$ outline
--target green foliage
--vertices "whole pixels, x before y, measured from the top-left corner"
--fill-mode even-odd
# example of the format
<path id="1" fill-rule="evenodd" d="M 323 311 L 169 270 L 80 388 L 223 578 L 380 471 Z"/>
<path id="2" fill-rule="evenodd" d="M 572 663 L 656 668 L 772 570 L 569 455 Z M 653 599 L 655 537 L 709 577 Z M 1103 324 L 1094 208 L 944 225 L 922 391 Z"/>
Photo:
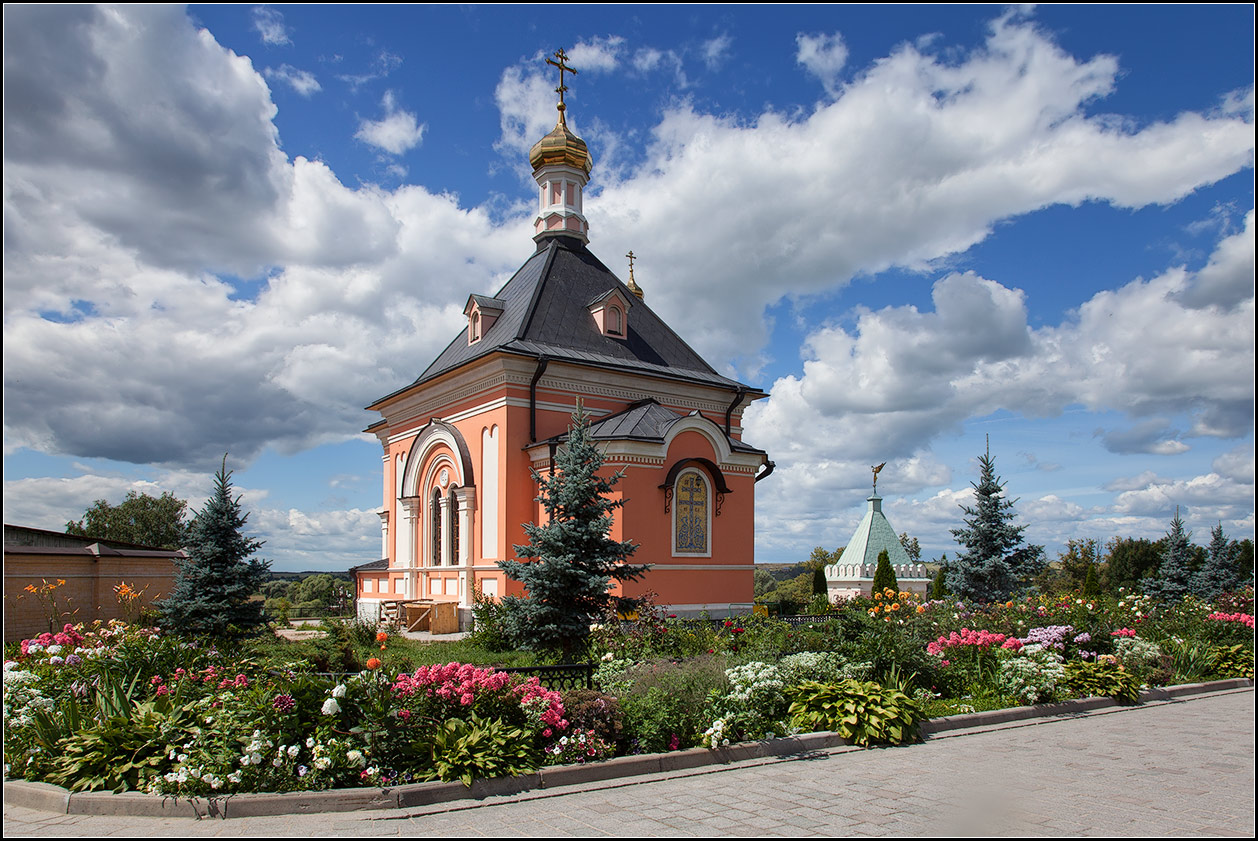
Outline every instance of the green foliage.
<path id="1" fill-rule="evenodd" d="M 1053 594 L 1068 593 L 1084 590 L 1089 574 L 1096 580 L 1096 568 L 1100 562 L 1098 542 L 1094 539 L 1072 540 L 1067 541 L 1066 550 L 1060 553 L 1056 562 L 1045 567 L 1035 578 L 1035 583 L 1040 592 Z M 1097 595 L 1095 590 L 1089 595 Z"/>
<path id="2" fill-rule="evenodd" d="M 882 744 L 897 745 L 917 739 L 919 722 L 924 718 L 920 704 L 899 690 L 885 688 L 876 683 L 853 680 L 845 680 L 838 683 L 805 682 L 787 690 L 787 695 L 790 700 L 789 713 L 792 725 L 806 731 L 832 731 L 858 745 L 867 746 Z"/>
<path id="3" fill-rule="evenodd" d="M 947 587 L 946 580 L 948 570 L 947 557 L 945 553 L 940 559 L 941 563 L 933 579 L 929 596 L 933 600 L 945 599 L 950 593 Z"/>
<path id="4" fill-rule="evenodd" d="M 1103 661 L 1081 661 L 1070 661 L 1065 664 L 1065 678 L 1062 684 L 1072 697 L 1112 697 L 1121 703 L 1132 704 L 1137 702 L 1141 686 L 1139 680 L 1122 665 Z"/>
<path id="5" fill-rule="evenodd" d="M 899 536 L 899 540 L 909 557 L 911 562 L 916 563 L 920 562 L 921 556 L 921 549 L 919 541 L 915 537 L 911 538 L 906 532 L 902 532 Z"/>
<path id="6" fill-rule="evenodd" d="M 507 630 L 506 613 L 511 609 L 509 605 L 484 595 L 479 586 L 474 590 L 472 611 L 473 623 L 467 639 L 479 646 L 491 651 L 511 651 L 514 647 Z"/>
<path id="7" fill-rule="evenodd" d="M 884 549 L 879 552 L 872 587 L 872 592 L 881 592 L 889 588 L 895 591 L 899 592 L 898 581 L 890 563 L 888 551 Z"/>
<path id="8" fill-rule="evenodd" d="M 537 769 L 540 763 L 530 736 L 524 729 L 510 725 L 498 719 L 483 719 L 472 713 L 467 719 L 449 719 L 420 736 L 413 745 L 413 752 L 428 758 L 431 763 L 430 770 L 418 779 L 459 780 L 469 788 L 474 779 L 522 775 Z"/>
<path id="9" fill-rule="evenodd" d="M 767 570 L 757 567 L 753 573 L 753 588 L 754 597 L 758 599 L 777 588 L 778 582 Z"/>
<path id="10" fill-rule="evenodd" d="M 179 561 L 175 587 L 170 596 L 160 604 L 165 626 L 179 632 L 222 637 L 255 630 L 263 624 L 262 602 L 251 600 L 265 582 L 269 564 L 252 558 L 263 541 L 244 537 L 241 531 L 248 517 L 241 512 L 240 499 L 231 497 L 230 472 L 225 468 L 226 456 L 215 478 L 215 492 L 194 519 L 189 530 L 187 558 Z"/>
<path id="11" fill-rule="evenodd" d="M 1156 572 L 1160 555 L 1165 539 L 1154 542 L 1143 538 L 1115 538 L 1106 546 L 1106 558 L 1101 582 L 1104 590 L 1110 593 L 1118 593 L 1121 587 L 1129 591 L 1140 590 L 1140 580 Z"/>
<path id="12" fill-rule="evenodd" d="M 144 546 L 178 550 L 185 544 L 188 526 L 185 521 L 186 501 L 175 497 L 169 492 L 164 492 L 159 498 L 129 490 L 122 502 L 115 507 L 103 499 L 97 499 L 80 520 L 67 522 L 66 534 L 132 543 Z"/>
<path id="13" fill-rule="evenodd" d="M 524 525 L 529 544 L 514 547 L 519 557 L 533 562 L 503 561 L 497 564 L 509 577 L 526 585 L 528 597 L 507 597 L 503 617 L 509 636 L 533 650 L 559 650 L 565 662 L 582 654 L 592 618 L 603 615 L 618 600 L 607 592 L 610 583 L 637 580 L 647 568 L 624 563 L 638 547 L 630 541 L 616 542 L 609 537 L 615 512 L 625 501 L 609 497 L 624 473 L 618 472 L 607 478 L 598 475 L 605 461 L 589 435 L 589 417 L 579 405 L 569 428 L 567 444 L 559 450 L 553 475 L 532 474 L 540 486 L 539 499 L 549 519 L 544 527 L 531 523 Z"/>
<path id="14" fill-rule="evenodd" d="M 658 752 L 695 746 L 711 719 L 706 710 L 709 695 L 723 695 L 729 685 L 725 674 L 726 658 L 719 656 L 703 656 L 683 662 L 655 661 L 638 664 L 623 670 L 621 677 L 604 683 L 604 690 L 618 694 L 628 738 L 637 740 L 638 749 L 643 752 Z M 605 673 L 600 668 L 600 680 Z"/>
<path id="15" fill-rule="evenodd" d="M 1171 658 L 1175 682 L 1182 683 L 1200 682 L 1209 679 L 1214 672 L 1216 660 L 1215 647 L 1203 640 L 1173 638 L 1162 642 L 1163 648 Z"/>
<path id="16" fill-rule="evenodd" d="M 824 568 L 819 568 L 813 571 L 812 582 L 812 592 L 814 596 L 818 595 L 827 596 L 828 592 L 828 586 Z"/>
<path id="17" fill-rule="evenodd" d="M 1003 485 L 995 473 L 994 462 L 988 453 L 978 458 L 981 471 L 979 483 L 972 483 L 975 490 L 975 506 L 962 506 L 966 516 L 964 528 L 951 530 L 963 549 L 951 565 L 946 579 L 949 590 L 961 598 L 985 601 L 1003 601 L 1021 590 L 1045 565 L 1042 546 L 1024 544 L 1023 535 L 1026 526 L 1014 526 L 1014 502 L 1003 498 Z"/>
<path id="18" fill-rule="evenodd" d="M 1221 523 L 1213 528 L 1206 558 L 1193 577 L 1192 588 L 1194 594 L 1203 599 L 1212 600 L 1227 592 L 1231 592 L 1239 588 L 1242 582 L 1240 571 L 1236 563 L 1236 558 L 1241 552 L 1241 545 L 1236 541 L 1229 541 L 1223 532 Z"/>
<path id="19" fill-rule="evenodd" d="M 1100 595 L 1100 585 L 1097 570 L 1097 565 L 1089 565 L 1084 581 L 1082 591 L 1082 595 L 1086 598 L 1095 598 Z"/>
<path id="20" fill-rule="evenodd" d="M 1213 675 L 1219 678 L 1248 678 L 1252 680 L 1255 675 L 1255 661 L 1253 647 L 1242 644 L 1235 644 L 1228 646 L 1214 646 L 1210 649 L 1213 661 L 1212 668 Z"/>
<path id="21" fill-rule="evenodd" d="M 1177 509 L 1161 552 L 1156 574 L 1142 581 L 1143 592 L 1165 601 L 1179 600 L 1192 591 L 1194 554 L 1190 542 L 1191 533 L 1186 531 Z"/>
<path id="22" fill-rule="evenodd" d="M 149 779 L 171 763 L 168 756 L 173 745 L 181 742 L 187 731 L 184 710 L 174 705 L 169 695 L 141 701 L 145 687 L 139 682 L 143 673 L 137 672 L 128 682 L 104 675 L 99 678 L 90 715 L 82 715 L 78 704 L 68 703 L 60 709 L 66 718 L 64 725 L 54 724 L 48 711 L 39 711 L 39 729 L 46 733 L 66 731 L 55 743 L 47 781 L 74 791 L 109 789 L 117 791 L 142 790 Z"/>

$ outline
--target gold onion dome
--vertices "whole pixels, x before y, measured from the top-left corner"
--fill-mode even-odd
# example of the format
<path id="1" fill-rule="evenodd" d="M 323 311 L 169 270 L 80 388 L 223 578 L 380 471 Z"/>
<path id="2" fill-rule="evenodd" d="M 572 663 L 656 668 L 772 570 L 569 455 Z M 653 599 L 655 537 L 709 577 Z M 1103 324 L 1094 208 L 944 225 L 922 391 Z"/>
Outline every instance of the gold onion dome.
<path id="1" fill-rule="evenodd" d="M 563 104 L 559 104 L 559 119 L 554 129 L 535 144 L 529 152 L 529 161 L 535 171 L 546 165 L 567 165 L 581 170 L 588 174 L 592 168 L 592 160 L 585 142 L 569 130 L 564 119 Z"/>

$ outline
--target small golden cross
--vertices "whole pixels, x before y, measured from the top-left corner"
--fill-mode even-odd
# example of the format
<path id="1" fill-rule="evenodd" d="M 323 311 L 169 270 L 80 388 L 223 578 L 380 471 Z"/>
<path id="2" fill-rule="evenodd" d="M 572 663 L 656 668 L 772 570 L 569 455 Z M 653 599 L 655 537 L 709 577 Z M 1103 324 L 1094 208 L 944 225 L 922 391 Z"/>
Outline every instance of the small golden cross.
<path id="1" fill-rule="evenodd" d="M 561 48 L 553 54 L 558 61 L 547 58 L 545 62 L 558 68 L 560 72 L 560 86 L 554 90 L 560 95 L 560 110 L 563 111 L 564 93 L 568 88 L 564 83 L 564 79 L 563 75 L 565 71 L 576 75 L 578 71 L 565 63 L 568 58 L 564 50 Z"/>
<path id="2" fill-rule="evenodd" d="M 629 268 L 630 280 L 632 284 L 634 278 L 633 271 L 633 264 L 635 256 L 631 249 L 625 256 L 629 259 Z"/>

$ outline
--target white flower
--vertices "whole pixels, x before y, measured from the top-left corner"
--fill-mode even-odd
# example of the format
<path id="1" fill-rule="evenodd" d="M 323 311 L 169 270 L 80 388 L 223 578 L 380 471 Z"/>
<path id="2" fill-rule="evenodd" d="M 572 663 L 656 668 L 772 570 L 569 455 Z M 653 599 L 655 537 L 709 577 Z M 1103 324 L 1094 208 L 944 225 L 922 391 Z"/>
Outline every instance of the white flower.
<path id="1" fill-rule="evenodd" d="M 60 653 L 62 646 L 58 644 L 52 644 L 47 647 L 47 652 L 51 655 L 55 655 Z"/>
<path id="2" fill-rule="evenodd" d="M 300 751 L 300 747 L 297 745 L 292 745 L 287 750 L 288 756 L 291 758 L 296 758 Z"/>
<path id="3" fill-rule="evenodd" d="M 338 699 L 344 697 L 347 691 L 347 688 L 345 684 L 339 684 L 332 690 L 332 696 Z"/>
<path id="4" fill-rule="evenodd" d="M 321 707 L 321 712 L 326 715 L 334 715 L 339 713 L 341 709 L 335 698 L 328 698 Z"/>
<path id="5" fill-rule="evenodd" d="M 610 661 L 614 659 L 614 656 L 612 652 L 608 652 L 603 655 L 602 660 L 605 661 Z"/>
<path id="6" fill-rule="evenodd" d="M 305 743 L 307 748 L 313 748 L 315 743 L 314 738 L 312 737 L 308 737 Z"/>
<path id="7" fill-rule="evenodd" d="M 366 765 L 366 760 L 363 754 L 358 749 L 353 749 L 347 752 L 347 758 L 350 762 L 361 765 Z"/>

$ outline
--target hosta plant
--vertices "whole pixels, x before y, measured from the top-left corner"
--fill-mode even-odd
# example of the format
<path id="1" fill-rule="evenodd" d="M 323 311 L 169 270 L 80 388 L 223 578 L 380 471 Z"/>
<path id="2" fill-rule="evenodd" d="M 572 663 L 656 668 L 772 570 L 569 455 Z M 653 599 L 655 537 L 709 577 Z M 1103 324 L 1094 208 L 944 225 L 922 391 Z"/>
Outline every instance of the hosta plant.
<path id="1" fill-rule="evenodd" d="M 1216 676 L 1223 678 L 1246 678 L 1253 679 L 1255 675 L 1255 661 L 1253 649 L 1242 644 L 1212 647 L 1214 662 L 1213 671 Z"/>
<path id="2" fill-rule="evenodd" d="M 539 763 L 530 733 L 497 719 L 483 719 L 471 713 L 466 719 L 448 719 L 420 738 L 415 745 L 415 753 L 430 759 L 430 771 L 419 779 L 459 780 L 470 788 L 474 779 L 521 775 L 535 770 Z"/>
<path id="3" fill-rule="evenodd" d="M 787 694 L 791 701 L 789 711 L 792 726 L 804 731 L 830 730 L 861 746 L 884 744 L 898 745 L 917 738 L 919 724 L 923 716 L 920 704 L 899 690 L 885 688 L 876 683 L 851 680 L 829 684 L 808 681 L 791 688 Z"/>
<path id="4" fill-rule="evenodd" d="M 1072 697 L 1112 697 L 1121 703 L 1132 704 L 1137 702 L 1141 686 L 1137 677 L 1111 658 L 1103 656 L 1096 661 L 1070 661 L 1065 666 L 1066 675 L 1063 684 Z"/>

